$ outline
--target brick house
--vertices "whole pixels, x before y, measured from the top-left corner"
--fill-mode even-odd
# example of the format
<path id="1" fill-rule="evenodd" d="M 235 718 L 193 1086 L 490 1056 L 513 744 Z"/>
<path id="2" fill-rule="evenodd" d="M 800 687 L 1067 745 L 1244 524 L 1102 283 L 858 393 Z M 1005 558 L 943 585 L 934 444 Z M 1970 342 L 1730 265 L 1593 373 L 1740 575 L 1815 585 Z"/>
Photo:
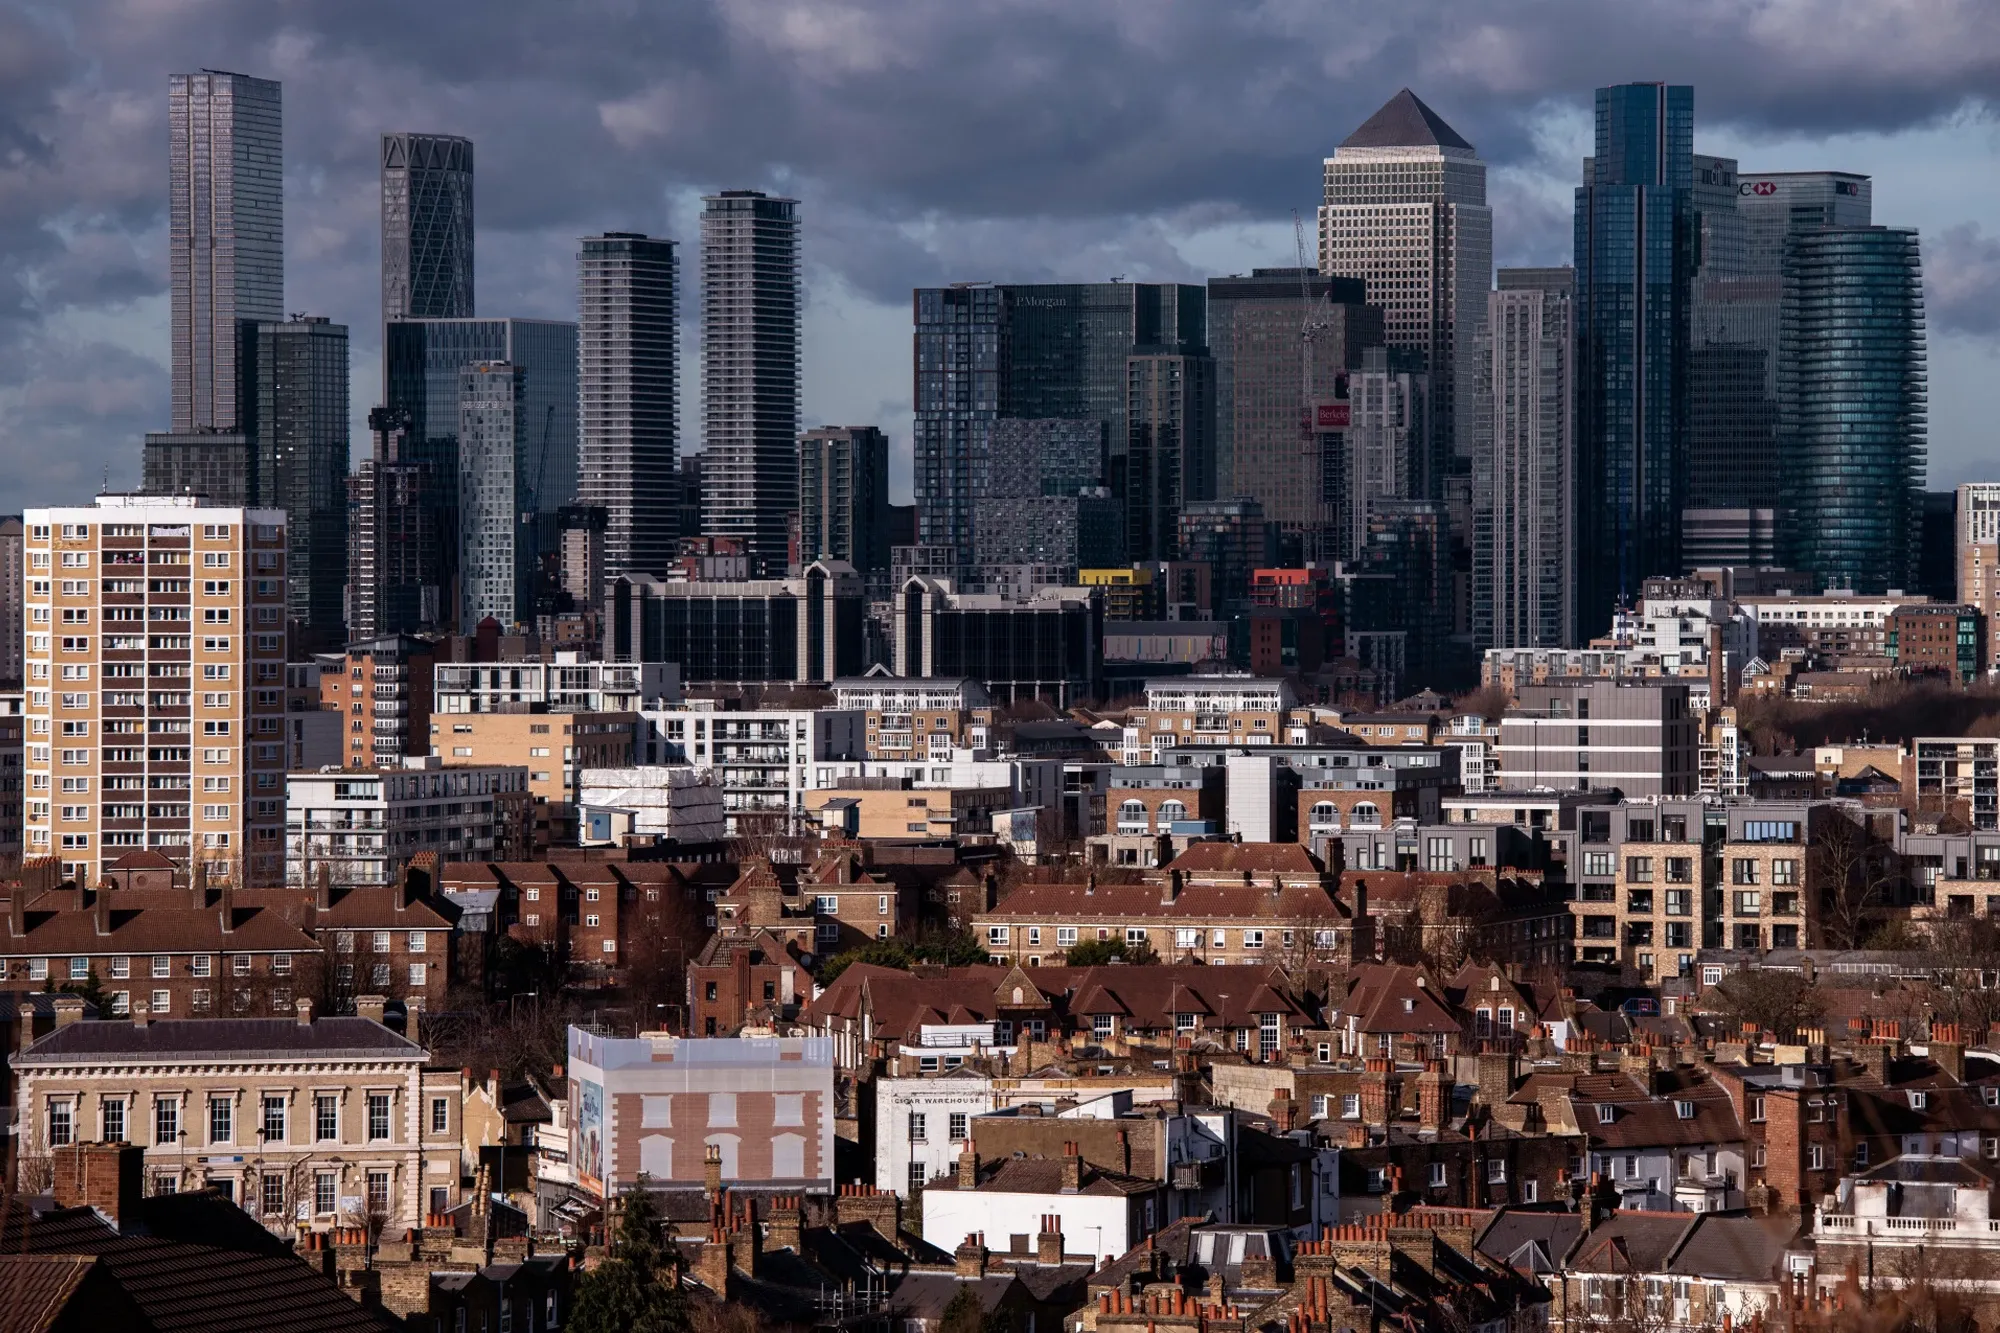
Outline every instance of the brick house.
<path id="1" fill-rule="evenodd" d="M 713 935 L 687 967 L 688 1031 L 695 1036 L 729 1036 L 748 1023 L 762 1025 L 796 1018 L 801 1005 L 812 997 L 813 981 L 796 943 L 760 927 L 743 935 Z"/>

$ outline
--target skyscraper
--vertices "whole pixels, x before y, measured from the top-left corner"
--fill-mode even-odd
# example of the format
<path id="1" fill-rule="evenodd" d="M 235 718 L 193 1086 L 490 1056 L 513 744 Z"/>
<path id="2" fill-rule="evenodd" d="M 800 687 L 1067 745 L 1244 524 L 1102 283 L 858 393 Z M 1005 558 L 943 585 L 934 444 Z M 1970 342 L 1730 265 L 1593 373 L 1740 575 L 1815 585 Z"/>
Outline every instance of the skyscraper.
<path id="1" fill-rule="evenodd" d="M 260 887 L 279 885 L 283 872 L 286 515 L 273 509 L 212 506 L 190 498 L 105 495 L 94 506 L 30 510 L 24 516 L 31 567 L 184 571 L 189 577 L 134 581 L 146 591 L 130 592 L 122 579 L 56 580 L 29 594 L 28 678 L 72 687 L 29 691 L 26 824 L 27 855 L 56 857 L 79 884 L 100 883 L 102 866 L 133 850 L 150 849 L 183 864 L 204 861 L 210 880 Z M 49 624 L 92 624 L 105 633 L 51 635 Z"/>
<path id="2" fill-rule="evenodd" d="M 1127 440 L 1124 470 L 1124 559 L 1128 561 L 1173 560 L 1178 553 L 1178 516 L 1185 503 L 1214 498 L 1215 363 L 1204 348 L 1176 351 L 1139 346 L 1127 360 Z"/>
<path id="3" fill-rule="evenodd" d="M 1573 330 L 1574 273 L 1571 269 L 1500 269 L 1497 290 L 1490 294 L 1484 332 L 1478 439 L 1473 462 L 1473 618 L 1475 642 L 1480 647 L 1557 647 L 1574 643 L 1575 548 Z"/>
<path id="4" fill-rule="evenodd" d="M 506 630 L 531 620 L 533 610 L 536 525 L 527 520 L 536 512 L 531 475 L 534 467 L 527 426 L 526 370 L 508 363 L 480 361 L 462 368 L 459 401 L 458 462 L 460 624 L 468 630 L 490 615 Z"/>
<path id="5" fill-rule="evenodd" d="M 1780 535 L 1790 567 L 1810 572 L 1826 585 L 1873 593 L 1914 587 L 1925 462 L 1926 381 L 1922 283 L 1918 236 L 1912 228 L 1832 227 L 1795 233 L 1787 239 L 1779 371 L 1779 421 L 1783 516 Z"/>
<path id="6" fill-rule="evenodd" d="M 1595 156 L 1587 161 L 1575 203 L 1579 572 L 1577 610 L 1582 636 L 1603 632 L 1616 603 L 1636 597 L 1644 577 L 1679 572 L 1681 514 L 1687 469 L 1689 292 L 1696 246 L 1696 217 L 1693 205 L 1693 93 L 1690 87 L 1645 83 L 1602 88 L 1596 92 Z"/>
<path id="7" fill-rule="evenodd" d="M 755 574 L 784 571 L 790 515 L 797 507 L 801 361 L 801 270 L 798 201 L 751 190 L 733 190 L 706 197 L 702 225 L 702 308 L 703 526 L 706 534 L 743 539 Z"/>
<path id="8" fill-rule="evenodd" d="M 1369 302 L 1384 309 L 1386 345 L 1415 353 L 1420 359 L 1414 368 L 1428 374 L 1433 400 L 1430 451 L 1436 460 L 1423 465 L 1423 475 L 1441 481 L 1452 457 L 1469 458 L 1471 447 L 1470 421 L 1460 424 L 1457 402 L 1469 389 L 1470 351 L 1492 279 L 1492 213 L 1486 202 L 1486 172 L 1474 148 L 1406 87 L 1351 134 L 1324 163 L 1324 201 L 1318 215 L 1320 271 L 1366 280 Z"/>
<path id="9" fill-rule="evenodd" d="M 629 572 L 665 572 L 673 558 L 678 516 L 677 452 L 679 388 L 677 262 L 674 242 L 632 233 L 611 233 L 582 239 L 580 256 L 579 384 L 580 388 L 579 501 L 605 510 L 604 561 L 607 579 Z"/>
<path id="10" fill-rule="evenodd" d="M 1127 360 L 1141 346 L 1166 355 L 1201 355 L 1205 349 L 1206 293 L 1200 286 L 1111 282 L 1091 284 L 1013 285 L 964 284 L 915 291 L 914 482 L 921 545 L 953 547 L 961 563 L 972 559 L 972 509 L 977 497 L 975 475 L 991 422 L 1005 418 L 1101 422 L 1108 445 L 1103 481 L 1123 502 L 1129 445 Z"/>
<path id="11" fill-rule="evenodd" d="M 249 366 L 252 372 L 253 503 L 287 513 L 288 551 L 287 612 L 293 631 L 293 650 L 303 652 L 333 650 L 345 645 L 343 591 L 348 574 L 348 520 L 346 505 L 349 445 L 349 369 L 347 328 L 317 315 L 255 325 Z"/>
<path id="12" fill-rule="evenodd" d="M 1742 220 L 1744 273 L 1756 276 L 1780 277 L 1783 272 L 1787 239 L 1800 232 L 1831 227 L 1864 227 L 1872 224 L 1872 181 L 1868 176 L 1836 171 L 1738 173 L 1737 207 Z"/>
<path id="13" fill-rule="evenodd" d="M 1357 561 L 1371 538 L 1370 514 L 1386 502 L 1417 500 L 1436 493 L 1425 477 L 1426 445 L 1432 438 L 1430 377 L 1411 366 L 1418 358 L 1406 352 L 1377 347 L 1364 350 L 1361 365 L 1348 379 L 1348 422 L 1342 438 L 1346 468 L 1338 558 Z"/>
<path id="14" fill-rule="evenodd" d="M 173 433 L 240 430 L 244 426 L 239 367 L 248 325 L 284 319 L 281 95 L 279 83 L 231 73 L 205 70 L 171 77 L 169 116 L 170 162 L 169 196 Z"/>
<path id="15" fill-rule="evenodd" d="M 800 561 L 808 563 L 823 556 L 848 562 L 864 577 L 889 568 L 889 490 L 887 437 L 875 426 L 814 429 L 806 433 L 800 443 Z"/>
<path id="16" fill-rule="evenodd" d="M 407 411 L 376 407 L 368 419 L 374 438 L 373 457 L 363 462 L 350 481 L 349 639 L 353 641 L 450 629 L 457 609 L 447 604 L 455 559 L 455 512 L 447 508 L 447 497 L 456 492 L 456 476 L 447 485 L 432 462 L 419 461 L 411 449 L 411 418 Z"/>
<path id="17" fill-rule="evenodd" d="M 1276 268 L 1208 281 L 1209 340 L 1216 367 L 1216 495 L 1257 498 L 1266 517 L 1299 538 L 1303 556 L 1319 561 L 1342 558 L 1336 538 L 1346 484 L 1343 432 L 1347 373 L 1360 365 L 1363 349 L 1383 344 L 1383 310 L 1366 303 L 1366 283 L 1360 278 L 1326 277 L 1314 270 Z"/>
<path id="18" fill-rule="evenodd" d="M 468 318 L 474 316 L 474 269 L 473 146 L 471 140 L 455 136 L 408 133 L 383 134 L 381 144 L 382 322 L 407 319 Z"/>

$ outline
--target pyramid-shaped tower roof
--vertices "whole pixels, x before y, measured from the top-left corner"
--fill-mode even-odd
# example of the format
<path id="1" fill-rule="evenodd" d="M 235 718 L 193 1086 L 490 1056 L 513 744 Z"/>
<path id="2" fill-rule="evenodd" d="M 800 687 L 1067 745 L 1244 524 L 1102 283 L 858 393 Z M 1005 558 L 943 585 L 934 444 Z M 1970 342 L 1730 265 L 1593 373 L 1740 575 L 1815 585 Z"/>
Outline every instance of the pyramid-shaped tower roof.
<path id="1" fill-rule="evenodd" d="M 1472 151 L 1473 147 L 1406 86 L 1342 142 L 1341 148 L 1369 148 L 1433 146 Z"/>

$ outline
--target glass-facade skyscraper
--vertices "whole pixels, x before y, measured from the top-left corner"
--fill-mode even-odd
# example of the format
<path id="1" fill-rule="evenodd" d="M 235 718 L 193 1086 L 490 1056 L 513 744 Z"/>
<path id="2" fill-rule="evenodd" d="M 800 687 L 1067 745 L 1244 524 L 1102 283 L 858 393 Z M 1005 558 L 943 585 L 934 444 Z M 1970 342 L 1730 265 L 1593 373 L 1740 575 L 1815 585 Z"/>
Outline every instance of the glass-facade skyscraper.
<path id="1" fill-rule="evenodd" d="M 523 519 L 536 511 L 532 475 L 536 467 L 523 369 L 503 362 L 479 362 L 464 366 L 459 373 L 458 472 L 460 624 L 467 632 L 490 615 L 506 630 L 531 620 L 533 615 L 536 525 Z"/>
<path id="2" fill-rule="evenodd" d="M 805 433 L 800 442 L 800 560 L 806 563 L 824 557 L 845 561 L 866 577 L 889 569 L 889 510 L 888 439 L 878 427 L 819 428 Z"/>
<path id="3" fill-rule="evenodd" d="M 604 560 L 606 579 L 630 572 L 664 573 L 672 562 L 678 525 L 678 264 L 674 242 L 633 233 L 612 233 L 583 239 L 579 256 L 580 312 L 580 381 L 579 502 L 605 510 Z"/>
<path id="4" fill-rule="evenodd" d="M 1604 631 L 1616 604 L 1636 597 L 1644 577 L 1678 572 L 1688 450 L 1690 285 L 1697 246 L 1693 188 L 1693 89 L 1646 82 L 1596 90 L 1595 149 L 1575 198 L 1578 485 L 1578 629 L 1583 638 Z"/>
<path id="5" fill-rule="evenodd" d="M 382 320 L 466 318 L 475 316 L 474 275 L 473 143 L 459 136 L 408 133 L 383 134 L 381 144 Z"/>
<path id="6" fill-rule="evenodd" d="M 1795 233 L 1786 242 L 1779 382 L 1779 428 L 1784 519 L 1781 535 L 1789 565 L 1816 576 L 1825 585 L 1871 593 L 1914 588 L 1925 463 L 1926 390 L 1923 303 L 1918 235 L 1913 229 L 1870 227 L 1829 227 Z"/>
<path id="7" fill-rule="evenodd" d="M 331 651 L 345 646 L 343 592 L 348 573 L 347 483 L 349 452 L 349 344 L 347 327 L 316 316 L 255 325 L 250 389 L 255 503 L 288 513 L 287 609 L 294 651 Z"/>
<path id="8" fill-rule="evenodd" d="M 241 431 L 248 427 L 240 363 L 256 322 L 284 320 L 281 90 L 277 82 L 224 72 L 206 70 L 171 77 L 169 115 L 169 214 L 172 433 Z"/>
<path id="9" fill-rule="evenodd" d="M 703 535 L 738 538 L 746 544 L 754 574 L 783 573 L 786 563 L 790 516 L 797 507 L 798 462 L 801 404 L 801 261 L 798 201 L 749 190 L 732 190 L 705 197 L 701 232 L 702 306 Z"/>
<path id="10" fill-rule="evenodd" d="M 973 559 L 972 514 L 975 492 L 975 460 L 984 453 L 989 424 L 1003 418 L 1084 420 L 1102 423 L 1108 444 L 1104 482 L 1123 500 L 1129 446 L 1127 361 L 1139 347 L 1168 355 L 1205 355 L 1206 292 L 1196 285 L 1107 282 L 1091 284 L 1011 285 L 968 284 L 915 291 L 915 493 L 921 545 L 954 547 L 962 564 Z"/>

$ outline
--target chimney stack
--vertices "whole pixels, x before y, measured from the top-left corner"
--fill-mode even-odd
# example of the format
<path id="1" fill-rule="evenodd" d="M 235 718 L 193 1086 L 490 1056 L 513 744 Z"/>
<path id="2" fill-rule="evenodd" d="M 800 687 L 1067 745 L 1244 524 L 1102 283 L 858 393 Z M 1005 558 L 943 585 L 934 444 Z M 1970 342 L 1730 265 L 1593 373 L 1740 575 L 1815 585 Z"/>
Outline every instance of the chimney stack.
<path id="1" fill-rule="evenodd" d="M 94 934 L 99 937 L 107 937 L 111 932 L 110 915 L 111 907 L 108 881 L 99 886 L 93 897 L 92 908 L 92 919 Z"/>
<path id="2" fill-rule="evenodd" d="M 85 1001 L 78 997 L 66 994 L 57 996 L 53 1002 L 55 1013 L 55 1025 L 59 1029 L 69 1026 L 81 1020 L 85 1006 Z"/>
<path id="3" fill-rule="evenodd" d="M 357 1016 L 381 1025 L 384 1020 L 386 1001 L 383 995 L 359 995 L 355 1000 Z"/>
<path id="4" fill-rule="evenodd" d="M 150 1005 L 144 1001 L 134 1001 L 131 1006 L 130 1016 L 133 1027 L 142 1029 L 149 1026 L 150 1016 Z"/>
<path id="5" fill-rule="evenodd" d="M 294 1001 L 298 1024 L 305 1026 L 310 1026 L 312 1022 L 313 1002 L 308 998 L 301 997 Z"/>
<path id="6" fill-rule="evenodd" d="M 723 1165 L 721 1146 L 710 1145 L 705 1148 L 704 1159 L 704 1194 L 711 1203 L 722 1193 Z"/>
<path id="7" fill-rule="evenodd" d="M 1064 1153 L 1060 1169 L 1060 1189 L 1063 1194 L 1074 1194 L 1079 1192 L 1081 1187 L 1082 1161 L 1076 1141 L 1068 1141 L 1063 1144 Z"/>
<path id="8" fill-rule="evenodd" d="M 78 1142 L 56 1148 L 52 1155 L 52 1191 L 58 1208 L 94 1207 L 120 1229 L 133 1218 L 143 1194 L 143 1148 L 131 1144 Z"/>
<path id="9" fill-rule="evenodd" d="M 1047 1214 L 1042 1216 L 1040 1229 L 1037 1236 L 1037 1262 L 1046 1265 L 1057 1265 L 1063 1263 L 1065 1242 L 1061 1227 L 1060 1215 Z"/>
<path id="10" fill-rule="evenodd" d="M 957 1188 L 965 1190 L 976 1189 L 980 1162 L 975 1141 L 968 1137 L 962 1148 L 957 1161 Z"/>
<path id="11" fill-rule="evenodd" d="M 985 1277 L 987 1254 L 982 1233 L 969 1233 L 955 1252 L 956 1273 L 958 1277 L 976 1279 Z"/>

